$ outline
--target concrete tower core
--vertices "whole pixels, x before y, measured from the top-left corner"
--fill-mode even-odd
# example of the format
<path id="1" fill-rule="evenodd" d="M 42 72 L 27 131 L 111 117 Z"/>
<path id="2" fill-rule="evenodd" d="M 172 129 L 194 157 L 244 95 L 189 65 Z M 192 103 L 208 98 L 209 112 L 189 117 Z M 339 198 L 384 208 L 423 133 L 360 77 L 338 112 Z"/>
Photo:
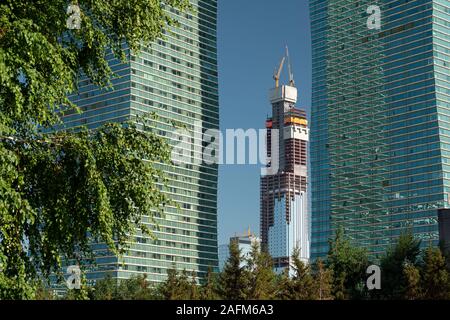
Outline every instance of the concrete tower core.
<path id="1" fill-rule="evenodd" d="M 272 117 L 266 120 L 267 136 L 267 150 L 268 166 L 265 174 L 261 176 L 261 214 L 260 219 L 262 243 L 274 260 L 274 267 L 277 272 L 281 272 L 291 265 L 291 256 L 295 248 L 300 248 L 300 258 L 304 261 L 309 261 L 310 231 L 310 225 L 308 208 L 307 185 L 308 168 L 307 147 L 309 136 L 308 122 L 305 111 L 294 107 L 297 100 L 297 89 L 293 86 L 283 85 L 270 90 L 269 96 L 272 107 Z"/>

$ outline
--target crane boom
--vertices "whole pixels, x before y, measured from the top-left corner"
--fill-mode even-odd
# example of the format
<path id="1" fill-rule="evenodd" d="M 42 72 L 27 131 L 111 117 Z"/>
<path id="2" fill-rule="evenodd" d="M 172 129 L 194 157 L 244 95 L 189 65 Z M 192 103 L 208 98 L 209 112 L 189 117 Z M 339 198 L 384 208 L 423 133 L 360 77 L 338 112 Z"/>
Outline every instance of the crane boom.
<path id="1" fill-rule="evenodd" d="M 286 46 L 286 55 L 288 62 L 289 81 L 289 83 L 290 86 L 295 86 L 294 76 L 292 70 L 292 68 L 290 59 L 288 46 Z"/>
<path id="2" fill-rule="evenodd" d="M 283 57 L 281 61 L 280 66 L 279 65 L 278 71 L 275 72 L 274 77 L 275 82 L 276 86 L 277 89 L 279 87 L 279 83 L 281 72 L 283 68 L 285 61 L 286 57 Z"/>

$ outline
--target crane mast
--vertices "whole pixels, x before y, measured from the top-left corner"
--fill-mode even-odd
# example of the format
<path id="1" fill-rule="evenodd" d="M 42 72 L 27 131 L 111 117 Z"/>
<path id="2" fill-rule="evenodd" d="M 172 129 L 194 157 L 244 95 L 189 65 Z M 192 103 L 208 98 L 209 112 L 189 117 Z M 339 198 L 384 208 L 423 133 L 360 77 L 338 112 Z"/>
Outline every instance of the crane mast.
<path id="1" fill-rule="evenodd" d="M 290 59 L 288 46 L 286 46 L 286 55 L 288 64 L 289 80 L 289 85 L 293 87 L 295 87 L 294 75 L 293 74 L 292 70 L 291 63 Z"/>

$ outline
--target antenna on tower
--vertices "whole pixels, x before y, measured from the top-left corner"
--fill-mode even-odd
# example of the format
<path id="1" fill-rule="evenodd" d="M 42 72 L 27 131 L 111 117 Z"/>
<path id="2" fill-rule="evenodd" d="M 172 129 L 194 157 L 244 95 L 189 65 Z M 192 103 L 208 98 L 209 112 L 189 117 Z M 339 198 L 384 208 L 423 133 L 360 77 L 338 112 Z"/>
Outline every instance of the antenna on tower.
<path id="1" fill-rule="evenodd" d="M 291 63 L 290 59 L 288 46 L 286 44 L 286 55 L 288 63 L 289 79 L 289 85 L 293 87 L 295 87 L 294 75 L 293 74 L 292 70 Z"/>

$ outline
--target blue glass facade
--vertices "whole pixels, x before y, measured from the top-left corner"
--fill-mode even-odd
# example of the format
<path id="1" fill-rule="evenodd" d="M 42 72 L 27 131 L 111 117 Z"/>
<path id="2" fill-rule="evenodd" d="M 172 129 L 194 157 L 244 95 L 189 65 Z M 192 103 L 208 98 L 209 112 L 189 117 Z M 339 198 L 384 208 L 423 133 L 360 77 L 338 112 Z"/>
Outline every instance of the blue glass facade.
<path id="1" fill-rule="evenodd" d="M 83 78 L 79 83 L 79 95 L 72 97 L 72 101 L 82 109 L 82 114 L 65 114 L 64 119 L 64 128 L 75 128 L 83 125 L 94 130 L 106 122 L 115 121 L 121 122 L 144 113 L 155 112 L 159 117 L 155 124 L 157 133 L 167 138 L 173 146 L 177 143 L 171 135 L 175 129 L 170 123 L 173 119 L 190 131 L 196 130 L 195 124 L 200 124 L 203 130 L 219 128 L 218 92 L 216 23 L 217 19 L 217 0 L 192 0 L 195 11 L 187 13 L 181 13 L 171 8 L 166 9 L 181 24 L 165 34 L 165 38 L 141 50 L 137 55 L 127 52 L 129 63 L 122 63 L 110 55 L 109 59 L 110 65 L 117 76 L 111 81 L 115 90 L 100 90 Z M 106 272 L 118 278 L 127 278 L 139 274 L 147 274 L 149 281 L 165 281 L 168 269 L 174 266 L 178 269 L 193 272 L 200 278 L 206 274 L 209 266 L 216 268 L 218 264 L 217 245 L 217 186 L 218 170 L 217 165 L 208 165 L 201 163 L 183 166 L 167 166 L 163 168 L 169 177 L 168 194 L 181 208 L 167 206 L 164 219 L 157 218 L 160 228 L 154 231 L 157 240 L 141 234 L 134 235 L 127 254 L 120 258 L 111 254 L 104 245 L 99 244 L 94 246 L 97 264 L 88 275 L 88 279 L 94 280 L 105 277 Z M 201 160 L 202 141 L 195 141 L 193 157 Z M 149 218 L 144 217 L 144 221 L 152 228 Z"/>
<path id="2" fill-rule="evenodd" d="M 336 228 L 342 226 L 354 244 L 365 247 L 375 256 L 384 252 L 389 244 L 404 231 L 412 231 L 426 246 L 438 243 L 437 209 L 449 207 L 449 188 L 448 144 L 450 124 L 448 114 L 450 110 L 449 45 L 450 7 L 448 1 L 425 0 L 397 1 L 310 0 L 313 54 L 313 96 L 311 134 L 312 190 L 312 257 L 322 256 L 328 252 L 328 240 Z M 368 29 L 366 8 L 377 4 L 381 10 L 381 30 Z"/>

